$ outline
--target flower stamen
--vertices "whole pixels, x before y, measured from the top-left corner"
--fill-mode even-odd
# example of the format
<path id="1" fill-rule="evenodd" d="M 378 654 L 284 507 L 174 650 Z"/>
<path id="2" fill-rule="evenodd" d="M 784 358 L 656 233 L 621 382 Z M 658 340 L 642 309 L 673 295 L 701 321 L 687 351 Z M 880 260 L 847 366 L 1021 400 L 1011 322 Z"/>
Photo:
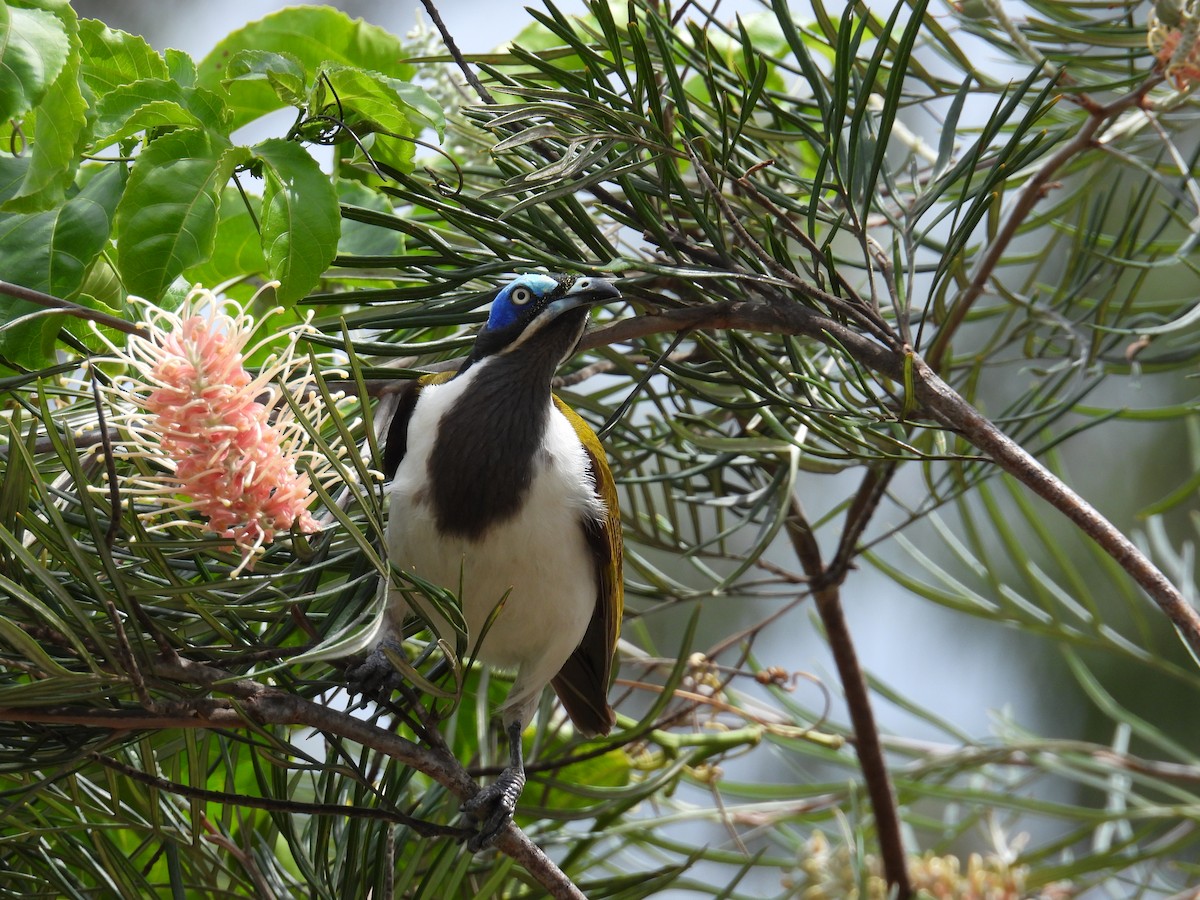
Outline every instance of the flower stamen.
<path id="1" fill-rule="evenodd" d="M 329 473 L 328 463 L 317 450 L 308 450 L 304 426 L 283 395 L 294 396 L 305 417 L 318 427 L 324 416 L 307 359 L 296 354 L 297 342 L 313 329 L 307 323 L 287 328 L 248 346 L 257 326 L 252 317 L 235 304 L 197 286 L 174 313 L 146 304 L 146 329 L 120 349 L 106 339 L 113 356 L 103 361 L 125 364 L 128 372 L 105 389 L 124 439 L 115 453 L 122 459 L 149 461 L 167 474 L 134 473 L 124 478 L 124 487 L 156 508 L 139 515 L 150 520 L 169 514 L 175 519 L 147 524 L 152 531 L 179 524 L 196 527 L 232 540 L 242 558 L 233 575 L 248 569 L 277 534 L 293 530 L 309 534 L 321 529 L 309 509 L 317 495 L 300 463 L 307 460 L 314 471 Z M 245 360 L 281 337 L 286 340 L 283 350 L 268 357 L 255 377 L 245 367 Z M 190 510 L 199 514 L 201 522 L 185 517 Z"/>

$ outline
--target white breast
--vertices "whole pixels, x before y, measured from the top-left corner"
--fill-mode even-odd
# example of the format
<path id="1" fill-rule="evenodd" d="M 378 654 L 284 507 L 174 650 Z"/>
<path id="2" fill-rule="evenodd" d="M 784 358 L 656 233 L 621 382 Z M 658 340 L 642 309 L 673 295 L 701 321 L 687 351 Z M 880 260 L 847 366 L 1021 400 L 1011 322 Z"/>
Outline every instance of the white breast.
<path id="1" fill-rule="evenodd" d="M 490 527 L 478 540 L 438 535 L 430 502 L 427 463 L 441 415 L 486 367 L 480 365 L 453 381 L 423 388 L 409 425 L 407 452 L 391 485 L 387 540 L 391 563 L 460 595 L 473 651 L 486 621 L 506 593 L 504 606 L 479 649 L 479 658 L 489 664 L 521 671 L 514 693 L 527 684 L 526 696 L 510 696 L 505 708 L 532 702 L 581 641 L 595 606 L 598 588 L 594 562 L 581 525 L 584 514 L 596 515 L 600 507 L 585 451 L 566 418 L 552 407 L 547 434 L 524 505 L 513 517 Z M 408 600 L 393 587 L 389 597 L 389 612 L 395 629 L 409 610 Z M 448 624 L 434 619 L 445 637 L 454 644 Z M 412 603 L 422 604 L 420 597 L 409 597 Z"/>

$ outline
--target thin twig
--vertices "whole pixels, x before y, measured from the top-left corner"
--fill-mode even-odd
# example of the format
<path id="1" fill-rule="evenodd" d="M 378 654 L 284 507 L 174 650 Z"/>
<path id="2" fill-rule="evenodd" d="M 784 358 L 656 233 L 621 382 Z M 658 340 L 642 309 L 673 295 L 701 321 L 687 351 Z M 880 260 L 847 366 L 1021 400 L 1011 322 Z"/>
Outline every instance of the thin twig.
<path id="1" fill-rule="evenodd" d="M 1013 239 L 1037 203 L 1045 196 L 1057 171 L 1074 158 L 1092 147 L 1102 128 L 1127 109 L 1140 105 L 1146 93 L 1159 79 L 1146 81 L 1135 91 L 1107 105 L 1100 106 L 1086 100 L 1086 94 L 1075 99 L 1090 113 L 1077 133 L 1050 156 L 1033 177 L 1023 186 L 1003 223 L 976 266 L 969 282 L 950 305 L 948 314 L 925 356 L 934 373 L 942 370 L 951 342 L 973 305 L 983 293 L 990 279 L 1007 252 Z"/>
<path id="2" fill-rule="evenodd" d="M 4 295 L 28 302 L 52 310 L 57 310 L 74 317 L 92 321 L 96 323 L 130 335 L 143 334 L 143 326 L 110 315 L 36 290 L 0 280 L 0 295 Z"/>
<path id="3" fill-rule="evenodd" d="M 180 783 L 150 774 L 95 751 L 85 754 L 88 758 L 131 779 L 168 793 L 204 801 L 290 814 L 336 816 L 351 818 L 381 820 L 406 826 L 424 837 L 448 837 L 462 839 L 473 833 L 468 829 L 440 825 L 412 817 L 396 810 L 339 804 L 306 803 L 292 800 L 275 799 L 213 790 Z"/>
<path id="4" fill-rule="evenodd" d="M 445 25 L 433 0 L 421 0 L 422 4 L 438 31 L 444 44 L 468 82 L 483 102 L 489 105 L 495 104 L 495 98 L 487 88 L 481 82 L 465 59 L 455 40 Z"/>
<path id="5" fill-rule="evenodd" d="M 859 542 L 885 493 L 899 463 L 894 460 L 885 460 L 869 467 L 846 515 L 845 522 L 836 552 L 827 569 L 828 576 L 840 583 L 847 573 L 859 551 Z"/>

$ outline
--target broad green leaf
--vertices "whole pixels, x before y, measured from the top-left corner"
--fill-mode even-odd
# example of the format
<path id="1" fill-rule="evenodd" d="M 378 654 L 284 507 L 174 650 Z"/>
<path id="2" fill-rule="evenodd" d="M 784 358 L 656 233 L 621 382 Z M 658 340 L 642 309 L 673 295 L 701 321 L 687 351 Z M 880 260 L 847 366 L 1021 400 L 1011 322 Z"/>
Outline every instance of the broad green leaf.
<path id="1" fill-rule="evenodd" d="M 414 137 L 418 129 L 414 127 L 405 111 L 407 105 L 389 83 L 387 77 L 353 68 L 336 66 L 327 68 L 318 84 L 323 91 L 328 86 L 329 100 L 324 108 L 309 110 L 314 114 L 319 113 L 338 117 L 346 125 L 341 140 L 352 141 L 351 133 L 361 141 L 369 135 L 379 133 L 401 139 L 389 145 L 382 161 L 406 170 L 410 168 L 414 144 L 402 139 Z M 328 131 L 331 124 L 321 121 L 313 121 L 310 126 L 318 133 Z M 378 154 L 382 143 L 372 155 Z"/>
<path id="2" fill-rule="evenodd" d="M 445 136 L 445 115 L 440 105 L 421 86 L 389 77 L 386 82 L 402 102 L 405 115 L 418 133 L 425 127 L 432 127 L 436 132 L 440 142 Z"/>
<path id="3" fill-rule="evenodd" d="M 427 127 L 433 127 L 441 138 L 444 133 L 444 118 L 441 108 L 422 88 L 381 74 L 348 67 L 336 66 L 326 69 L 314 86 L 309 106 L 313 112 L 337 117 L 345 124 L 347 132 L 340 137 L 344 142 L 353 140 L 352 135 L 368 146 L 374 158 L 405 171 L 410 170 L 415 149 L 412 139 Z M 330 131 L 330 123 L 314 119 L 310 124 L 313 139 Z M 373 134 L 374 140 L 364 140 Z"/>
<path id="4" fill-rule="evenodd" d="M 338 63 L 380 72 L 390 77 L 410 79 L 414 73 L 414 67 L 398 62 L 407 54 L 400 39 L 377 27 L 326 6 L 308 6 L 283 9 L 235 31 L 218 43 L 199 65 L 199 84 L 217 92 L 226 76 L 228 64 L 240 50 L 253 50 L 290 54 L 308 71 L 315 71 L 326 63 Z M 239 81 L 229 83 L 229 105 L 235 112 L 233 127 L 237 128 L 285 104 L 266 81 Z"/>
<path id="5" fill-rule="evenodd" d="M 231 185 L 223 190 L 216 236 L 212 253 L 208 259 L 185 270 L 184 277 L 190 283 L 199 283 L 209 287 L 250 275 L 264 273 L 267 269 L 256 219 L 261 205 L 257 197 L 248 197 L 253 207 L 248 208 L 242 194 Z M 240 299 L 248 299 L 255 288 L 248 285 L 244 298 L 236 290 L 227 293 Z"/>
<path id="6" fill-rule="evenodd" d="M 86 275 L 76 300 L 82 304 L 95 309 L 101 309 L 117 316 L 124 307 L 125 293 L 113 265 L 107 256 L 101 254 L 93 262 Z"/>
<path id="7" fill-rule="evenodd" d="M 126 170 L 119 166 L 105 166 L 89 180 L 80 192 L 63 206 L 51 236 L 49 285 L 50 293 L 60 297 L 71 297 L 79 290 L 86 269 L 108 244 L 117 207 L 124 191 L 127 178 Z"/>
<path id="8" fill-rule="evenodd" d="M 86 19 L 80 21 L 79 33 L 81 44 L 81 77 L 99 100 L 107 93 L 121 86 L 148 79 L 164 79 L 169 78 L 167 68 L 161 56 L 140 36 L 109 28 L 98 20 Z"/>
<path id="9" fill-rule="evenodd" d="M 338 248 L 339 254 L 351 256 L 373 256 L 377 257 L 400 254 L 404 247 L 404 236 L 400 231 L 348 218 L 343 220 Z M 357 182 L 342 179 L 338 181 L 337 186 L 340 202 L 345 205 L 369 209 L 386 214 L 393 214 L 393 209 L 387 198 L 379 192 L 372 190 Z"/>
<path id="10" fill-rule="evenodd" d="M 276 295 L 281 304 L 288 305 L 305 296 L 314 288 L 336 253 L 339 234 L 340 218 L 336 192 L 330 178 L 298 143 L 280 139 L 269 139 L 253 148 L 254 156 L 263 163 L 264 188 L 261 221 L 261 240 L 269 274 L 282 283 Z"/>
<path id="11" fill-rule="evenodd" d="M 185 52 L 170 47 L 163 53 L 167 66 L 169 80 L 185 88 L 192 89 L 197 87 L 198 75 L 198 69 L 194 60 Z"/>
<path id="12" fill-rule="evenodd" d="M 14 195 L 24 181 L 29 164 L 29 156 L 20 156 L 16 157 L 0 155 L 0 205 Z"/>
<path id="13" fill-rule="evenodd" d="M 0 215 L 0 271 L 5 271 L 6 280 L 69 299 L 80 287 L 87 267 L 106 245 L 110 234 L 113 215 L 122 192 L 125 172 L 119 167 L 108 167 L 92 178 L 77 195 L 57 209 L 42 213 Z"/>
<path id="14" fill-rule="evenodd" d="M 125 194 L 117 209 L 118 267 L 129 292 L 156 301 L 183 269 L 201 262 L 211 254 L 216 233 L 221 192 L 236 166 L 250 158 L 248 149 L 232 147 L 224 138 L 199 129 L 184 129 L 158 137 L 143 149 L 134 164 Z"/>
<path id="15" fill-rule="evenodd" d="M 34 212 L 48 209 L 63 202 L 79 163 L 79 155 L 86 137 L 87 105 L 81 93 L 79 77 L 80 61 L 78 51 L 70 54 L 42 98 L 32 130 L 31 160 L 24 182 L 18 191 L 5 205 L 5 212 Z M 74 48 L 78 47 L 73 14 L 66 26 L 68 45 Z M 10 10 L 16 14 L 22 10 Z"/>
<path id="16" fill-rule="evenodd" d="M 293 54 L 253 50 L 243 50 L 236 54 L 229 64 L 225 84 L 235 81 L 251 82 L 264 81 L 269 84 L 283 103 L 288 106 L 303 107 L 305 99 L 308 75 L 302 63 Z"/>
<path id="17" fill-rule="evenodd" d="M 63 71 L 70 53 L 70 34 L 66 22 L 53 12 L 43 9 L 21 8 L 15 5 L 0 3 L 0 122 L 21 117 L 39 103 Z"/>
<path id="18" fill-rule="evenodd" d="M 100 149 L 139 132 L 158 127 L 207 128 L 219 134 L 228 134 L 230 113 L 219 96 L 207 90 L 196 88 L 186 88 L 166 79 L 146 79 L 115 88 L 100 98 L 97 104 L 97 118 L 94 127 L 94 149 Z"/>
<path id="19" fill-rule="evenodd" d="M 98 127 L 91 150 L 96 152 L 138 134 L 156 129 L 169 130 L 180 128 L 203 129 L 205 124 L 177 101 L 164 99 L 129 105 L 122 103 L 110 104 L 108 109 L 103 109 L 104 117 L 96 122 Z M 129 100 L 132 98 L 109 95 L 115 100 Z"/>
<path id="20" fill-rule="evenodd" d="M 83 283 L 73 301 L 94 310 L 120 318 L 125 310 L 125 293 L 110 260 L 104 254 L 96 257 L 87 272 Z M 105 348 L 103 341 L 95 333 L 97 329 L 116 345 L 125 341 L 124 335 L 105 325 L 95 325 L 91 322 L 75 317 L 63 317 L 62 326 L 91 351 L 103 352 Z"/>
<path id="21" fill-rule="evenodd" d="M 106 167 L 73 198 L 57 209 L 41 213 L 0 216 L 0 268 L 7 280 L 66 299 L 74 299 L 82 286 L 88 269 L 108 244 L 112 221 L 124 184 L 124 170 L 120 167 Z M 48 362 L 63 316 L 26 321 L 0 330 L 0 354 L 34 369 Z M 9 300 L 0 309 L 0 323 L 8 323 L 39 310 L 35 305 Z"/>

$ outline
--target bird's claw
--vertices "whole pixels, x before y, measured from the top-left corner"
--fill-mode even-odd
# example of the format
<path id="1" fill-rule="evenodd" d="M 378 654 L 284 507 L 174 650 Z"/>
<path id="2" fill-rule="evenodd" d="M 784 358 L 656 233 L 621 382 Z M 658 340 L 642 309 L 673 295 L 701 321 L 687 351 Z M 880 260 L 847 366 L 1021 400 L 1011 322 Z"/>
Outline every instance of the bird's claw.
<path id="1" fill-rule="evenodd" d="M 508 766 L 495 782 L 483 788 L 461 806 L 461 810 L 471 821 L 479 823 L 479 831 L 467 840 L 467 847 L 473 854 L 489 847 L 512 820 L 526 780 L 524 772 Z"/>
<path id="2" fill-rule="evenodd" d="M 372 699 L 377 700 L 386 699 L 403 685 L 403 679 L 381 647 L 371 652 L 364 662 L 347 669 L 347 689 L 353 694 L 361 694 L 364 701 Z M 398 644 L 392 649 L 399 650 Z"/>

